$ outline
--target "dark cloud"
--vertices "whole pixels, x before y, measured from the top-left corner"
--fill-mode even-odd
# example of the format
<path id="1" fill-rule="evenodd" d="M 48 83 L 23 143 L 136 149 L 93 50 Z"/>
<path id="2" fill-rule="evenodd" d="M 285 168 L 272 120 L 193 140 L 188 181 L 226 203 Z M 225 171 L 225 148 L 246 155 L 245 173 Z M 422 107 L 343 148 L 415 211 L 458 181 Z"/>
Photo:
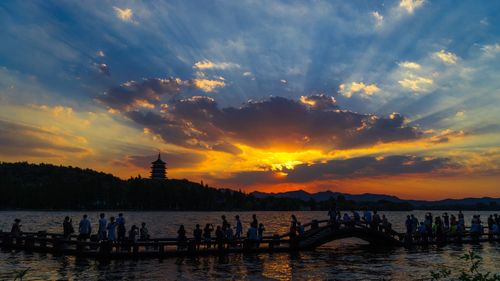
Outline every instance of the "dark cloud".
<path id="1" fill-rule="evenodd" d="M 361 157 L 342 160 L 333 160 L 311 164 L 303 164 L 295 166 L 294 169 L 285 169 L 279 172 L 287 173 L 286 177 L 278 175 L 276 171 L 269 170 L 259 171 L 247 171 L 235 173 L 229 178 L 217 181 L 228 184 L 239 185 L 262 183 L 296 183 L 307 182 L 317 180 L 329 180 L 349 178 L 371 177 L 434 172 L 444 168 L 456 167 L 457 164 L 452 163 L 449 158 L 428 158 L 416 156 L 405 156 L 397 155 L 384 157 Z"/>
<path id="2" fill-rule="evenodd" d="M 10 122 L 0 120 L 0 155 L 7 156 L 15 156 L 22 155 L 34 157 L 58 157 L 60 153 L 84 153 L 88 152 L 87 149 L 75 146 L 57 144 L 51 141 L 52 139 L 62 136 L 51 132 L 28 126 Z M 70 138 L 70 136 L 64 136 Z"/>
<path id="3" fill-rule="evenodd" d="M 234 107 L 220 108 L 212 98 L 199 96 L 183 99 L 170 101 L 167 109 L 153 111 L 136 108 L 124 113 L 131 120 L 159 135 L 167 142 L 187 147 L 194 147 L 224 151 L 235 154 L 241 152 L 233 143 L 239 143 L 259 148 L 292 151 L 311 148 L 329 151 L 335 149 L 344 149 L 374 145 L 378 143 L 412 140 L 419 138 L 422 134 L 418 129 L 407 125 L 403 116 L 395 113 L 386 118 L 337 109 L 334 98 L 324 95 L 316 95 L 302 98 L 298 101 L 276 96 L 264 101 L 251 101 L 238 108 Z M 112 103 L 130 106 L 136 99 L 154 102 L 158 91 L 150 90 L 149 82 L 140 85 L 132 86 L 146 89 L 139 91 L 141 97 L 127 95 L 125 90 L 119 92 L 125 97 Z M 108 101 L 119 96 L 116 90 L 110 92 Z"/>
<path id="4" fill-rule="evenodd" d="M 181 87 L 186 83 L 176 78 L 159 79 L 161 78 L 149 78 L 147 79 L 143 79 L 141 82 L 131 81 L 126 82 L 117 87 L 112 88 L 96 99 L 108 107 L 113 109 L 127 111 L 136 107 L 145 107 L 156 106 L 160 104 L 162 96 L 170 96 L 180 93 Z"/>

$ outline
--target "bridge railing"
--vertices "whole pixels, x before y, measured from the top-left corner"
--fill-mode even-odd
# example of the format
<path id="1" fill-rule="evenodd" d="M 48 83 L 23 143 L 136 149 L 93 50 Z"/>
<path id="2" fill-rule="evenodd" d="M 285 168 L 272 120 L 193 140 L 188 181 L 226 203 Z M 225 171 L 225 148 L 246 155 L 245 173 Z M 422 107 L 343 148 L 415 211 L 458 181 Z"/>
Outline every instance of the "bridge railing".
<path id="1" fill-rule="evenodd" d="M 218 241 L 214 239 L 206 240 L 198 242 L 193 239 L 188 239 L 185 241 L 179 241 L 178 239 L 168 238 L 153 239 L 145 241 L 123 241 L 122 242 L 77 240 L 77 236 L 71 236 L 66 238 L 59 234 L 39 232 L 23 233 L 19 235 L 13 235 L 9 233 L 2 232 L 0 235 L 0 246 L 3 248 L 12 248 L 37 251 L 50 252 L 69 252 L 77 254 L 88 253 L 98 253 L 102 254 L 117 253 L 153 253 L 164 254 L 170 252 L 174 253 L 196 251 L 208 251 L 223 250 L 228 251 L 235 250 L 244 251 L 246 250 L 251 251 L 255 249 L 266 250 L 272 250 L 290 246 L 291 241 L 287 239 L 282 239 L 278 237 L 266 238 L 257 241 L 245 239 L 225 240 Z"/>

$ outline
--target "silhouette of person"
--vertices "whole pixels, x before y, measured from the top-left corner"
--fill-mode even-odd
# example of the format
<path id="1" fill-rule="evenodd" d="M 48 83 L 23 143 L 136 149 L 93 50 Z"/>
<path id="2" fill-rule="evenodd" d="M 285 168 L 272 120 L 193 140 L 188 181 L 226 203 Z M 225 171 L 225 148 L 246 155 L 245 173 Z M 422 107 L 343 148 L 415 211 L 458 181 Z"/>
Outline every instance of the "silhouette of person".
<path id="1" fill-rule="evenodd" d="M 224 231 L 224 233 L 227 229 L 229 224 L 227 220 L 226 221 L 226 216 L 224 215 L 221 216 L 222 222 L 222 231 Z"/>
<path id="2" fill-rule="evenodd" d="M 222 226 L 217 226 L 215 233 L 216 237 L 216 243 L 218 247 L 218 249 L 222 249 L 223 247 L 224 233 L 221 227 Z"/>
<path id="3" fill-rule="evenodd" d="M 177 246 L 178 250 L 181 250 L 186 248 L 186 244 L 187 240 L 186 233 L 184 225 L 180 225 L 180 226 L 177 232 L 178 234 L 177 239 L 178 243 Z"/>
<path id="4" fill-rule="evenodd" d="M 122 241 L 125 240 L 125 235 L 126 231 L 125 224 L 125 218 L 123 217 L 123 213 L 119 213 L 117 220 L 116 218 L 117 227 L 118 241 Z"/>
<path id="5" fill-rule="evenodd" d="M 260 223 L 258 229 L 258 240 L 261 241 L 262 241 L 263 237 L 263 234 L 265 230 L 265 228 L 263 224 L 264 223 Z"/>
<path id="6" fill-rule="evenodd" d="M 82 219 L 79 224 L 79 239 L 84 240 L 89 239 L 92 231 L 90 219 L 89 221 L 87 214 L 84 214 Z"/>
<path id="7" fill-rule="evenodd" d="M 149 232 L 146 226 L 146 223 L 144 222 L 141 223 L 140 234 L 140 240 L 149 240 L 150 237 Z"/>
<path id="8" fill-rule="evenodd" d="M 69 216 L 66 216 L 63 222 L 63 234 L 64 238 L 69 238 L 72 233 L 74 233 L 74 229 L 72 223 L 72 221 Z"/>
<path id="9" fill-rule="evenodd" d="M 117 224 L 114 217 L 110 217 L 110 222 L 109 222 L 107 227 L 108 233 L 108 240 L 111 241 L 116 241 L 116 230 Z"/>
<path id="10" fill-rule="evenodd" d="M 138 227 L 136 225 L 132 225 L 131 229 L 129 231 L 129 236 L 128 234 L 129 241 L 133 242 L 137 242 L 138 231 Z"/>
<path id="11" fill-rule="evenodd" d="M 253 227 L 256 229 L 258 228 L 258 222 L 256 214 L 253 214 L 252 217 L 253 219 L 251 225 Z"/>
<path id="12" fill-rule="evenodd" d="M 196 226 L 193 232 L 194 241 L 196 246 L 196 249 L 199 250 L 202 238 L 202 233 L 203 233 L 202 229 L 201 229 L 199 224 L 196 224 Z"/>
<path id="13" fill-rule="evenodd" d="M 15 236 L 19 236 L 22 233 L 21 228 L 22 225 L 20 224 L 21 222 L 21 220 L 17 218 L 14 221 L 14 222 L 11 229 L 11 234 Z"/>
<path id="14" fill-rule="evenodd" d="M 206 243 L 206 247 L 209 248 L 211 247 L 211 233 L 214 229 L 212 224 L 209 224 L 207 223 L 203 231 L 203 235 L 205 243 Z"/>
<path id="15" fill-rule="evenodd" d="M 236 215 L 235 217 L 236 221 L 236 225 L 235 238 L 238 239 L 240 238 L 243 232 L 243 230 L 242 223 L 241 223 L 239 215 Z"/>
<path id="16" fill-rule="evenodd" d="M 105 214 L 103 213 L 101 213 L 99 217 L 100 217 L 99 222 L 98 233 L 98 237 L 99 241 L 101 241 L 107 239 L 107 221 L 105 218 Z"/>

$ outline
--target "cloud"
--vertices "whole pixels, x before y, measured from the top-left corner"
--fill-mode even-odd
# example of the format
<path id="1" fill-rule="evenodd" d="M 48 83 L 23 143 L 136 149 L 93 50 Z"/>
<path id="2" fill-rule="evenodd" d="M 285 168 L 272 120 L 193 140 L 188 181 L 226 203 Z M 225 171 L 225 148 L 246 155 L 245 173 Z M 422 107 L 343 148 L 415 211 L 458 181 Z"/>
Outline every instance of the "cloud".
<path id="1" fill-rule="evenodd" d="M 313 108 L 321 110 L 326 109 L 335 109 L 339 107 L 336 105 L 336 101 L 334 97 L 325 95 L 323 94 L 319 94 L 321 95 L 301 96 L 299 101 Z"/>
<path id="2" fill-rule="evenodd" d="M 253 76 L 252 72 L 246 71 L 248 72 L 244 72 L 243 75 L 244 76 Z"/>
<path id="3" fill-rule="evenodd" d="M 203 61 L 196 62 L 193 66 L 193 68 L 200 70 L 215 69 L 225 70 L 229 69 L 240 68 L 240 65 L 235 63 L 227 62 L 222 62 L 216 63 L 209 60 L 201 60 Z"/>
<path id="4" fill-rule="evenodd" d="M 94 64 L 95 66 L 99 71 L 100 72 L 106 75 L 106 76 L 110 76 L 111 75 L 110 73 L 109 66 L 107 64 L 103 63 L 96 63 Z"/>
<path id="5" fill-rule="evenodd" d="M 294 166 L 293 169 L 285 168 L 279 171 L 270 169 L 255 171 L 245 171 L 233 173 L 229 178 L 219 180 L 226 184 L 241 185 L 287 183 L 302 183 L 321 180 L 331 180 L 351 178 L 382 177 L 400 175 L 429 173 L 443 171 L 447 171 L 451 168 L 455 168 L 459 166 L 448 158 L 437 158 L 408 155 L 393 155 L 382 157 L 369 156 L 353 158 L 301 164 Z"/>
<path id="6" fill-rule="evenodd" d="M 97 51 L 96 55 L 99 57 L 105 57 L 105 55 L 104 51 L 100 50 L 98 51 Z"/>
<path id="7" fill-rule="evenodd" d="M 410 14 L 412 14 L 416 9 L 420 7 L 424 4 L 424 0 L 400 0 L 399 6 L 400 8 L 405 10 Z"/>
<path id="8" fill-rule="evenodd" d="M 404 62 L 400 62 L 398 65 L 403 68 L 417 70 L 421 68 L 421 67 L 422 66 L 417 63 L 409 61 L 402 61 Z"/>
<path id="9" fill-rule="evenodd" d="M 123 9 L 118 7 L 113 7 L 114 10 L 116 15 L 120 20 L 129 22 L 132 21 L 133 13 L 132 9 L 128 8 Z"/>
<path id="10" fill-rule="evenodd" d="M 498 43 L 495 44 L 485 45 L 481 48 L 485 56 L 490 57 L 494 57 L 498 54 L 500 53 L 500 44 Z"/>
<path id="11" fill-rule="evenodd" d="M 171 101 L 166 112 L 157 113 L 152 111 L 144 112 L 137 110 L 127 112 L 125 116 L 143 127 L 160 136 L 165 142 L 185 147 L 223 151 L 232 153 L 241 152 L 235 143 L 263 149 L 272 149 L 280 151 L 294 151 L 311 148 L 328 151 L 334 149 L 344 149 L 371 146 L 381 143 L 419 139 L 422 133 L 417 129 L 406 125 L 405 118 L 397 113 L 385 118 L 373 115 L 356 113 L 337 109 L 334 98 L 323 95 L 316 95 L 307 97 L 302 97 L 300 102 L 280 97 L 273 97 L 267 100 L 249 102 L 238 108 L 232 107 L 220 108 L 214 100 L 208 97 L 199 96 L 185 99 Z"/>
<path id="12" fill-rule="evenodd" d="M 458 60 L 458 57 L 454 54 L 450 52 L 447 52 L 443 50 L 441 50 L 439 51 L 434 53 L 434 56 L 438 59 L 447 64 L 456 64 Z"/>
<path id="13" fill-rule="evenodd" d="M 373 16 L 373 17 L 375 21 L 377 27 L 383 26 L 382 25 L 384 20 L 384 16 L 379 13 L 378 11 L 375 11 L 370 14 Z"/>
<path id="14" fill-rule="evenodd" d="M 212 92 L 216 90 L 216 89 L 220 87 L 224 87 L 226 85 L 224 81 L 217 80 L 203 79 L 198 78 L 193 80 L 194 86 L 200 89 L 205 92 Z"/>
<path id="15" fill-rule="evenodd" d="M 112 88 L 96 98 L 97 100 L 112 109 L 129 111 L 137 107 L 153 108 L 161 103 L 161 96 L 172 96 L 180 93 L 182 87 L 190 83 L 181 80 L 178 78 L 168 78 L 164 79 L 158 78 L 147 78 L 149 79 L 144 79 L 140 82 L 133 81 L 128 81 L 117 87 Z"/>
<path id="16" fill-rule="evenodd" d="M 354 93 L 363 92 L 365 97 L 366 96 L 371 96 L 375 93 L 380 91 L 380 88 L 375 84 L 371 84 L 367 85 L 362 82 L 352 82 L 350 85 L 342 84 L 339 87 L 339 92 L 343 95 L 348 98 L 352 97 Z"/>
<path id="17" fill-rule="evenodd" d="M 15 156 L 22 155 L 25 157 L 58 157 L 58 158 L 70 155 L 76 156 L 87 154 L 91 151 L 86 148 L 75 145 L 77 143 L 82 143 L 82 138 L 80 137 L 62 134 L 43 129 L 6 121 L 0 120 L 0 155 L 5 156 Z"/>
<path id="18" fill-rule="evenodd" d="M 404 88 L 410 89 L 411 90 L 415 92 L 425 92 L 429 91 L 429 86 L 433 85 L 434 81 L 430 78 L 422 77 L 412 75 L 408 78 L 406 78 L 398 81 L 399 84 Z"/>

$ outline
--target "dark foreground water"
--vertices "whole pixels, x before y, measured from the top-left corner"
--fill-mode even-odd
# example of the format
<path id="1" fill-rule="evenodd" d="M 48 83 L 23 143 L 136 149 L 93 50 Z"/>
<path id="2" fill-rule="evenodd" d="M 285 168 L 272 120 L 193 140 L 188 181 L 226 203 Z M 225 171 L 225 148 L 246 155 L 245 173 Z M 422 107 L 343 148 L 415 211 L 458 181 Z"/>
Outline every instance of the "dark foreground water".
<path id="1" fill-rule="evenodd" d="M 483 270 L 500 272 L 500 243 L 484 243 L 480 245 L 452 245 L 441 247 L 418 248 L 410 250 L 401 248 L 389 249 L 380 249 L 371 247 L 361 240 L 347 239 L 329 243 L 314 251 L 293 254 L 283 253 L 246 255 L 236 254 L 221 256 L 190 258 L 177 258 L 102 262 L 71 257 L 57 257 L 41 254 L 28 254 L 21 252 L 0 252 L 0 280 L 12 280 L 13 272 L 27 268 L 31 268 L 24 280 L 430 280 L 430 271 L 444 264 L 452 269 L 463 268 L 464 262 L 457 258 L 472 249 L 483 257 Z M 215 225 L 220 224 L 221 212 L 124 212 L 127 220 L 127 229 L 133 224 L 147 223 L 151 234 L 156 237 L 174 237 L 179 225 L 184 223 L 189 233 L 196 223 L 204 224 L 208 222 Z M 9 230 L 14 217 L 21 218 L 24 231 L 46 230 L 50 232 L 60 232 L 62 219 L 67 215 L 73 217 L 75 227 L 84 212 L 61 212 L 9 211 L 0 213 L 0 229 Z M 267 234 L 287 232 L 291 212 L 256 212 L 260 222 L 265 224 Z M 384 212 L 396 229 L 402 231 L 406 212 Z M 308 222 L 314 218 L 319 219 L 326 219 L 326 212 L 294 212 L 301 222 Z M 252 213 L 246 212 L 232 213 L 226 212 L 227 217 L 231 224 L 236 213 L 241 216 L 245 228 L 250 223 Z M 88 212 L 96 230 L 98 212 Z M 415 211 L 414 214 L 423 219 L 424 211 Z M 465 212 L 466 222 L 470 222 L 471 212 Z M 487 216 L 486 212 L 478 212 L 485 221 Z M 434 216 L 443 213 L 433 211 Z M 107 213 L 108 217 L 117 213 Z"/>

